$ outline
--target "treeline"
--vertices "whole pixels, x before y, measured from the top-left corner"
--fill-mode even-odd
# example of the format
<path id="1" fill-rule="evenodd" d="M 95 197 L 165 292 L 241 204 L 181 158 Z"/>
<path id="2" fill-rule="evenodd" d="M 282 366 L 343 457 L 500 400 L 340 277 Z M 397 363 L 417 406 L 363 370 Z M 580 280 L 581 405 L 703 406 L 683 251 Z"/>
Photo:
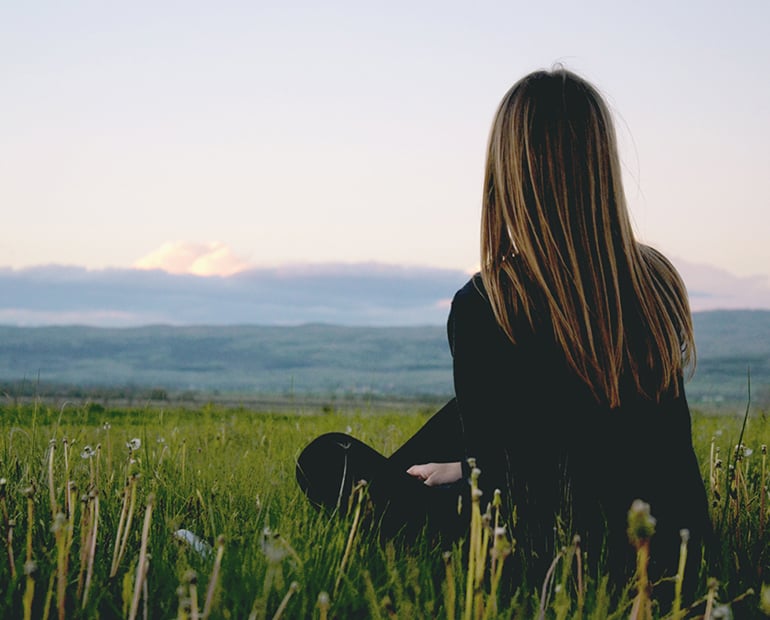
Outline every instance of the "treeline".
<path id="1" fill-rule="evenodd" d="M 0 392 L 7 400 L 43 398 L 70 398 L 75 400 L 118 401 L 131 403 L 135 401 L 168 401 L 172 399 L 182 401 L 195 399 L 196 395 L 189 392 L 175 393 L 161 387 L 119 386 L 111 385 L 81 385 L 47 382 L 35 382 L 26 380 L 14 381 L 0 381 Z"/>

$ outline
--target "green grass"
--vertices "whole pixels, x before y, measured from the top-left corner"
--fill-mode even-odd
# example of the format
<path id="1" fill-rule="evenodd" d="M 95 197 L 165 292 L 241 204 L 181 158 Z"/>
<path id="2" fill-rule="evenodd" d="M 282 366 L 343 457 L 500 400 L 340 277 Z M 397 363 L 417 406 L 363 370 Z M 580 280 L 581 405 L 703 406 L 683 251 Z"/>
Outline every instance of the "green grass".
<path id="1" fill-rule="evenodd" d="M 424 422 L 426 413 L 363 412 L 302 414 L 260 412 L 203 407 L 198 410 L 102 409 L 85 406 L 8 405 L 0 408 L 0 477 L 5 479 L 0 498 L 0 527 L 5 544 L 0 555 L 0 617 L 106 618 L 123 617 L 184 618 L 202 617 L 207 610 L 210 618 L 357 618 L 536 617 L 542 603 L 547 618 L 629 618 L 636 595 L 633 581 L 626 592 L 610 593 L 602 576 L 579 572 L 575 547 L 566 539 L 562 559 L 557 562 L 545 602 L 540 600 L 541 584 L 534 584 L 508 596 L 491 595 L 496 580 L 489 572 L 492 542 L 480 546 L 479 557 L 486 574 L 468 583 L 467 558 L 459 546 L 447 555 L 423 543 L 408 548 L 379 544 L 373 532 L 354 526 L 354 515 L 332 520 L 312 510 L 294 482 L 294 461 L 303 445 L 324 431 L 348 431 L 388 455 Z M 731 604 L 736 618 L 761 617 L 762 584 L 770 579 L 770 558 L 766 519 L 767 491 L 762 489 L 765 460 L 760 445 L 770 443 L 770 429 L 762 413 L 751 413 L 742 440 L 754 453 L 736 463 L 733 454 L 744 422 L 741 416 L 694 416 L 694 440 L 707 485 L 711 490 L 712 450 L 721 457 L 712 510 L 721 545 L 718 561 L 703 566 L 697 597 L 701 616 L 709 594 L 719 604 Z M 205 558 L 172 534 L 183 528 L 196 533 L 212 547 Z M 134 476 L 136 499 L 130 527 L 121 522 L 127 480 Z M 125 549 L 111 578 L 115 541 L 125 531 Z M 94 554 L 88 551 L 97 495 L 99 509 Z M 141 558 L 147 556 L 145 582 L 136 589 Z M 653 586 L 653 616 L 671 617 L 670 610 L 655 605 Z M 92 561 L 92 577 L 84 605 L 85 579 Z M 126 444 L 136 437 L 142 445 L 131 454 Z M 507 562 L 502 538 L 496 562 Z M 97 451 L 91 459 L 80 457 L 87 445 Z M 578 574 L 584 589 L 578 593 Z"/>

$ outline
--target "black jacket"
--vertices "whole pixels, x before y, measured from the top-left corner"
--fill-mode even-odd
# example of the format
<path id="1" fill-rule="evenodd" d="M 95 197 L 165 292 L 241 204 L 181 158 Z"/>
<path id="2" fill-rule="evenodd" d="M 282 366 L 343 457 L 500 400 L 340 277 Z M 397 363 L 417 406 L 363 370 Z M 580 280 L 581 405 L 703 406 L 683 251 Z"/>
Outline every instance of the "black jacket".
<path id="1" fill-rule="evenodd" d="M 455 294 L 448 322 L 448 335 L 453 358 L 455 391 L 460 415 L 466 457 L 474 457 L 481 472 L 479 483 L 487 498 L 499 487 L 511 515 L 518 515 L 513 533 L 520 550 L 529 555 L 534 572 L 541 575 L 560 544 L 569 544 L 573 534 L 579 534 L 590 557 L 606 566 L 622 582 L 633 568 L 634 554 L 626 535 L 628 509 L 636 498 L 649 503 L 657 524 L 651 547 L 651 571 L 653 578 L 676 572 L 682 527 L 691 531 L 687 581 L 695 580 L 700 558 L 700 547 L 710 534 L 706 489 L 692 446 L 690 413 L 681 382 L 678 396 L 670 393 L 656 403 L 630 390 L 621 394 L 621 407 L 614 409 L 598 404 L 585 384 L 572 372 L 547 329 L 534 331 L 524 319 L 514 323 L 517 344 L 513 345 L 496 322 L 478 274 Z"/>

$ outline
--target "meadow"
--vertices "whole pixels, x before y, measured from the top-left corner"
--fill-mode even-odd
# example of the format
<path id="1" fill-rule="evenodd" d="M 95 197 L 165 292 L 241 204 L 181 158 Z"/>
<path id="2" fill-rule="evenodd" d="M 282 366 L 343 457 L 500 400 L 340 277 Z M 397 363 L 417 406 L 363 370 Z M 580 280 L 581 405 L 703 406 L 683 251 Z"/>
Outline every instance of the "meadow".
<path id="1" fill-rule="evenodd" d="M 578 539 L 568 534 L 544 582 L 506 589 L 506 568 L 518 554 L 488 489 L 473 506 L 473 523 L 467 542 L 449 550 L 427 545 L 382 544 L 365 524 L 368 508 L 365 486 L 356 492 L 346 518 L 331 518 L 312 509 L 294 482 L 294 462 L 303 445 L 324 431 L 347 431 L 388 454 L 422 424 L 431 411 L 416 406 L 408 412 L 363 408 L 271 412 L 203 405 L 195 409 L 153 406 L 111 408 L 96 404 L 9 403 L 0 406 L 0 522 L 4 544 L 0 561 L 0 618 L 405 618 L 744 618 L 770 617 L 770 565 L 766 450 L 770 432 L 764 411 L 726 411 L 718 415 L 693 413 L 694 441 L 712 506 L 712 516 L 719 543 L 715 556 L 702 562 L 695 599 L 659 603 L 655 585 L 645 582 L 644 558 L 649 540 L 643 506 L 633 516 L 640 570 L 624 590 L 611 591 L 603 574 L 589 571 Z"/>

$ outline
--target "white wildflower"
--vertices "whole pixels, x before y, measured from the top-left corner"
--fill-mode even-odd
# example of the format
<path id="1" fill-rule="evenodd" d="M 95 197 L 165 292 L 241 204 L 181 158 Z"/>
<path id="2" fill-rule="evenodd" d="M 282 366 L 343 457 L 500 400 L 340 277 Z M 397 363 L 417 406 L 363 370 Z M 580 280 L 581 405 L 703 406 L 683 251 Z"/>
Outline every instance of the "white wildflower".
<path id="1" fill-rule="evenodd" d="M 733 614 L 730 606 L 726 604 L 722 604 L 714 607 L 710 616 L 712 620 L 733 620 Z"/>
<path id="2" fill-rule="evenodd" d="M 207 542 L 189 530 L 185 529 L 181 529 L 174 532 L 173 536 L 178 540 L 182 541 L 190 545 L 190 547 L 204 559 L 210 556 L 212 549 L 208 542 Z"/>

